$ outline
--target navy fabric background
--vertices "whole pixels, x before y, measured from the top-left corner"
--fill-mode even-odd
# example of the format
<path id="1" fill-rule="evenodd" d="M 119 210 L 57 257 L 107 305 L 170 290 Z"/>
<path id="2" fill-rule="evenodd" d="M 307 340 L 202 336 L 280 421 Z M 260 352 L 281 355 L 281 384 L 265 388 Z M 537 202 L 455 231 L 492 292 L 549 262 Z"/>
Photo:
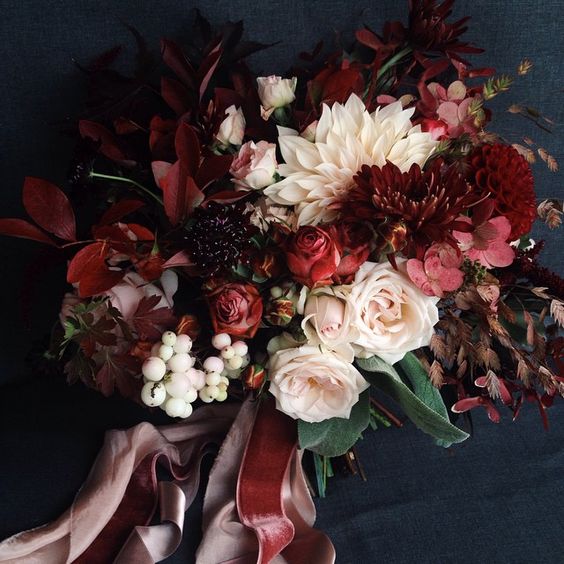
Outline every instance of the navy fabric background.
<path id="1" fill-rule="evenodd" d="M 561 501 L 564 490 L 564 401 L 550 410 L 551 431 L 544 433 L 535 406 L 529 406 L 514 425 L 506 413 L 501 425 L 490 424 L 482 414 L 477 414 L 475 438 L 449 450 L 440 449 L 408 423 L 404 429 L 368 432 L 358 447 L 370 482 L 352 478 L 337 478 L 330 483 L 328 498 L 318 501 L 318 526 L 326 530 L 336 544 L 338 564 L 363 561 L 380 563 L 451 562 L 562 562 L 564 558 L 564 510 Z M 321 36 L 330 44 L 335 30 L 348 34 L 364 23 L 378 30 L 386 19 L 406 19 L 408 3 L 397 0 L 358 0 L 353 3 L 332 0 L 251 2 L 247 1 L 117 0 L 0 0 L 0 78 L 0 155 L 2 216 L 21 216 L 20 190 L 24 175 L 40 176 L 62 183 L 73 141 L 59 135 L 60 126 L 53 124 L 78 113 L 83 94 L 72 58 L 82 62 L 118 43 L 130 46 L 130 36 L 119 20 L 135 25 L 156 49 L 161 35 L 181 40 L 190 30 L 191 8 L 198 7 L 213 23 L 244 18 L 249 39 L 281 43 L 251 59 L 260 74 L 283 73 L 301 50 L 311 49 Z M 47 332 L 57 315 L 64 277 L 62 270 L 26 269 L 42 251 L 33 243 L 2 238 L 0 242 L 1 285 L 0 413 L 0 538 L 56 518 L 71 502 L 98 451 L 106 429 L 130 426 L 148 417 L 143 409 L 117 398 L 108 400 L 79 386 L 68 389 L 61 378 L 38 378 L 23 361 L 33 341 Z M 531 2 L 524 0 L 458 0 L 455 15 L 472 15 L 468 38 L 488 51 L 474 60 L 477 66 L 496 66 L 500 72 L 513 72 L 520 59 L 528 55 L 535 64 L 534 70 L 496 103 L 495 127 L 514 142 L 525 133 L 546 147 L 564 166 L 564 61 L 564 1 Z M 513 101 L 538 106 L 556 122 L 555 135 L 542 134 L 530 124 L 503 111 Z M 15 296 L 25 276 L 41 276 L 43 294 L 33 305 L 31 320 L 25 322 Z M 199 507 L 188 511 L 186 533 L 181 549 L 168 562 L 191 562 L 199 537 Z M 563 194 L 562 173 L 552 174 L 539 164 L 534 169 L 539 197 Z M 562 233 L 552 233 L 544 257 L 544 263 L 563 274 Z M 536 234 L 540 239 L 548 234 L 542 227 Z"/>

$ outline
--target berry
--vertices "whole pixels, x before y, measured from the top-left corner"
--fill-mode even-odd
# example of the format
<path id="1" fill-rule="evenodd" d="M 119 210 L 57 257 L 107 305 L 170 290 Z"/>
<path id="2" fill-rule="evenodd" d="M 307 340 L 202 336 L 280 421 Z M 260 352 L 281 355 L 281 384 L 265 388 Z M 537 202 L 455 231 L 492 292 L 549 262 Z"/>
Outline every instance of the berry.
<path id="1" fill-rule="evenodd" d="M 162 360 L 166 362 L 167 361 L 173 356 L 174 352 L 172 347 L 164 344 L 159 347 L 158 353 L 158 357 L 162 359 Z"/>
<path id="2" fill-rule="evenodd" d="M 188 335 L 182 334 L 176 337 L 175 343 L 173 347 L 175 353 L 187 353 L 191 351 L 192 345 L 192 339 Z"/>
<path id="3" fill-rule="evenodd" d="M 141 399 L 144 404 L 151 407 L 159 406 L 165 401 L 166 397 L 166 390 L 164 385 L 160 382 L 147 382 L 143 387 L 141 391 Z"/>
<path id="4" fill-rule="evenodd" d="M 188 418 L 192 413 L 193 411 L 193 409 L 190 403 L 186 403 L 184 413 L 180 416 L 184 419 Z"/>
<path id="5" fill-rule="evenodd" d="M 221 375 L 217 372 L 210 372 L 206 375 L 205 379 L 206 385 L 211 386 L 217 386 L 221 381 Z"/>
<path id="6" fill-rule="evenodd" d="M 197 399 L 198 395 L 198 391 L 194 388 L 193 387 L 188 390 L 188 391 L 183 397 L 183 398 L 186 403 L 192 403 Z"/>
<path id="7" fill-rule="evenodd" d="M 231 338 L 228 334 L 224 333 L 213 335 L 212 340 L 212 346 L 217 349 L 220 350 L 227 346 L 231 345 Z"/>
<path id="8" fill-rule="evenodd" d="M 186 410 L 186 402 L 181 398 L 176 398 L 172 397 L 166 401 L 166 413 L 171 417 L 181 417 Z"/>
<path id="9" fill-rule="evenodd" d="M 243 341 L 237 341 L 232 344 L 232 348 L 234 349 L 235 353 L 235 355 L 242 357 L 244 357 L 248 352 L 248 348 L 247 344 Z"/>
<path id="10" fill-rule="evenodd" d="M 226 400 L 228 395 L 226 390 L 220 390 L 218 394 L 215 399 L 219 402 L 222 402 Z"/>
<path id="11" fill-rule="evenodd" d="M 220 354 L 223 359 L 228 360 L 235 356 L 235 352 L 232 346 L 227 346 L 222 349 Z"/>
<path id="12" fill-rule="evenodd" d="M 206 372 L 222 372 L 224 368 L 224 363 L 222 359 L 218 357 L 212 356 L 206 359 L 203 364 L 203 367 Z"/>
<path id="13" fill-rule="evenodd" d="M 227 364 L 228 368 L 232 370 L 236 370 L 241 368 L 243 363 L 243 358 L 237 355 L 227 360 Z"/>
<path id="14" fill-rule="evenodd" d="M 204 389 L 208 395 L 214 399 L 219 395 L 220 391 L 218 387 L 214 385 L 210 386 L 208 386 Z"/>
<path id="15" fill-rule="evenodd" d="M 187 371 L 187 374 L 193 386 L 197 390 L 201 390 L 205 385 L 205 374 L 203 371 L 192 368 Z"/>
<path id="16" fill-rule="evenodd" d="M 142 369 L 142 373 L 148 380 L 155 381 L 160 381 L 164 376 L 166 372 L 166 367 L 165 363 L 161 358 L 155 357 L 148 357 L 143 364 Z"/>
<path id="17" fill-rule="evenodd" d="M 210 403 L 212 402 L 214 398 L 212 398 L 209 394 L 207 390 L 207 388 L 204 388 L 199 391 L 199 398 L 205 403 Z"/>
<path id="18" fill-rule="evenodd" d="M 173 347 L 177 339 L 177 337 L 175 333 L 171 331 L 165 331 L 162 335 L 162 342 L 163 344 L 168 346 Z"/>
<path id="19" fill-rule="evenodd" d="M 186 372 L 192 365 L 192 361 L 190 357 L 187 353 L 177 353 L 170 358 L 167 364 L 170 371 L 177 372 Z"/>
<path id="20" fill-rule="evenodd" d="M 166 390 L 170 396 L 178 398 L 182 398 L 188 391 L 191 386 L 191 382 L 189 378 L 186 373 L 172 373 L 166 382 L 165 385 Z"/>

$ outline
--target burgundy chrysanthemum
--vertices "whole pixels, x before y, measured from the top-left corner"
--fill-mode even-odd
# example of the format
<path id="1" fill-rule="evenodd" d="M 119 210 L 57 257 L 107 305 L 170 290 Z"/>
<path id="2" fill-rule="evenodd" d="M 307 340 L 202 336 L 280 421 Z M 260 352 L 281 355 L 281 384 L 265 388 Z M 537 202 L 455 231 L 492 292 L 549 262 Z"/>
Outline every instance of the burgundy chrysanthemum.
<path id="1" fill-rule="evenodd" d="M 344 216 L 380 223 L 384 221 L 402 223 L 406 228 L 407 253 L 412 256 L 420 256 L 430 244 L 451 239 L 451 231 L 459 215 L 479 198 L 471 191 L 462 175 L 452 167 L 447 167 L 439 160 L 435 160 L 425 172 L 416 164 L 412 165 L 408 172 L 403 172 L 395 165 L 389 162 L 383 167 L 365 165 L 354 179 L 356 184 L 348 193 L 341 210 Z"/>
<path id="2" fill-rule="evenodd" d="M 471 172 L 470 181 L 475 184 L 483 195 L 490 194 L 495 201 L 495 209 L 496 215 L 504 215 L 511 223 L 512 229 L 510 237 L 514 240 L 529 232 L 536 217 L 536 199 L 532 172 L 528 163 L 513 147 L 501 144 L 484 145 L 476 149 L 470 157 Z"/>

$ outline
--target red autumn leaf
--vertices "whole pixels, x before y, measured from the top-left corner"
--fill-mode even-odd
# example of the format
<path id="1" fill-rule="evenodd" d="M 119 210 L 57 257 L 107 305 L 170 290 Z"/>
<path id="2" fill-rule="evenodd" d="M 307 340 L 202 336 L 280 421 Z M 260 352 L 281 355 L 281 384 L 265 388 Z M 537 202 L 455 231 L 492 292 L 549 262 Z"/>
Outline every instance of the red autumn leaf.
<path id="1" fill-rule="evenodd" d="M 445 71 L 450 65 L 450 61 L 447 59 L 442 59 L 426 66 L 426 69 L 421 76 L 421 81 L 427 81 L 431 79 Z"/>
<path id="2" fill-rule="evenodd" d="M 128 355 L 120 354 L 111 355 L 106 353 L 106 359 L 96 374 L 95 379 L 98 390 L 106 397 L 113 393 L 115 386 L 123 397 L 134 399 L 139 395 L 142 382 L 142 380 L 134 377 L 140 369 L 139 363 L 135 358 Z"/>
<path id="3" fill-rule="evenodd" d="M 168 218 L 173 225 L 177 224 L 184 218 L 186 207 L 186 193 L 185 188 L 180 186 L 180 162 L 178 161 L 170 166 L 164 176 L 159 176 L 157 181 L 163 192 L 163 199 L 165 212 Z M 164 171 L 166 167 L 157 164 L 161 161 L 153 162 L 153 171 L 156 177 Z"/>
<path id="4" fill-rule="evenodd" d="M 121 270 L 110 270 L 104 263 L 103 265 L 97 264 L 82 277 L 79 282 L 79 296 L 83 298 L 98 295 L 110 289 L 121 281 L 125 273 Z"/>
<path id="5" fill-rule="evenodd" d="M 153 174 L 156 184 L 164 191 L 163 185 L 167 182 L 166 178 L 173 164 L 163 161 L 153 161 L 151 164 Z"/>
<path id="6" fill-rule="evenodd" d="M 145 297 L 140 301 L 136 311 L 133 316 L 132 323 L 137 332 L 140 339 L 147 340 L 158 339 L 162 334 L 163 328 L 175 324 L 176 319 L 172 311 L 169 307 L 163 307 L 155 308 L 162 298 L 156 294 L 152 296 Z"/>
<path id="7" fill-rule="evenodd" d="M 135 235 L 137 237 L 137 241 L 154 241 L 155 237 L 152 231 L 145 227 L 141 225 L 132 223 L 126 225 Z"/>
<path id="8" fill-rule="evenodd" d="M 37 227 L 30 223 L 24 220 L 16 218 L 4 218 L 0 220 L 0 234 L 15 237 L 28 239 L 48 244 L 57 247 L 58 245 L 46 234 Z"/>
<path id="9" fill-rule="evenodd" d="M 233 203 L 238 201 L 248 196 L 250 194 L 243 192 L 238 192 L 234 191 L 224 190 L 225 191 L 218 192 L 208 197 L 202 205 L 202 207 L 206 207 L 209 202 L 216 202 L 224 204 Z"/>
<path id="10" fill-rule="evenodd" d="M 228 173 L 233 161 L 233 155 L 210 155 L 212 156 L 205 157 L 201 165 L 195 178 L 196 184 L 203 190 L 212 182 L 221 178 Z"/>
<path id="11" fill-rule="evenodd" d="M 364 87 L 364 82 L 362 76 L 359 71 L 352 69 L 342 69 L 331 74 L 323 83 L 321 99 L 322 102 L 335 102 L 344 103 L 352 93 L 360 93 Z"/>
<path id="12" fill-rule="evenodd" d="M 189 215 L 193 213 L 194 209 L 200 205 L 204 201 L 205 197 L 202 191 L 198 187 L 196 183 L 190 175 L 186 180 L 186 202 L 187 206 L 186 210 Z"/>
<path id="13" fill-rule="evenodd" d="M 57 186 L 40 178 L 26 177 L 23 188 L 23 204 L 30 217 L 41 227 L 47 231 L 67 241 L 76 241 L 76 226 L 74 212 L 66 195 Z"/>
<path id="14" fill-rule="evenodd" d="M 374 33 L 367 29 L 363 29 L 356 31 L 355 35 L 357 40 L 363 45 L 377 51 L 385 46 L 381 41 Z"/>
<path id="15" fill-rule="evenodd" d="M 101 264 L 105 264 L 106 249 L 107 249 L 105 242 L 98 242 L 89 245 L 80 250 L 73 258 L 69 264 L 67 272 L 67 281 L 72 284 L 78 282 L 89 268 Z"/>
<path id="16" fill-rule="evenodd" d="M 111 160 L 126 164 L 133 164 L 132 161 L 129 161 L 116 136 L 100 124 L 92 121 L 84 120 L 79 120 L 79 129 L 80 135 L 84 138 L 89 138 L 100 144 L 99 151 L 105 156 Z"/>
<path id="17" fill-rule="evenodd" d="M 164 269 L 168 268 L 188 266 L 192 266 L 194 264 L 190 257 L 186 251 L 180 251 L 167 260 L 162 266 Z"/>
<path id="18" fill-rule="evenodd" d="M 164 100 L 177 115 L 180 116 L 186 113 L 190 108 L 190 94 L 186 87 L 180 82 L 174 79 L 166 77 L 161 78 L 161 94 Z"/>
<path id="19" fill-rule="evenodd" d="M 193 178 L 196 174 L 200 165 L 200 144 L 197 136 L 192 127 L 187 122 L 182 122 L 178 127 L 175 138 L 175 149 L 182 168 L 184 173 Z"/>
<path id="20" fill-rule="evenodd" d="M 195 74 L 194 70 L 179 46 L 173 41 L 166 39 L 161 39 L 161 45 L 162 57 L 164 62 L 177 76 L 186 86 L 195 91 L 196 85 Z"/>
<path id="21" fill-rule="evenodd" d="M 126 199 L 115 203 L 103 214 L 99 222 L 99 225 L 108 225 L 116 222 L 128 215 L 136 211 L 145 205 L 145 203 L 139 200 L 130 200 Z"/>
<path id="22" fill-rule="evenodd" d="M 200 80 L 199 95 L 199 99 L 202 100 L 212 76 L 216 69 L 222 54 L 221 44 L 218 44 L 210 53 L 202 63 L 198 71 L 198 77 Z"/>

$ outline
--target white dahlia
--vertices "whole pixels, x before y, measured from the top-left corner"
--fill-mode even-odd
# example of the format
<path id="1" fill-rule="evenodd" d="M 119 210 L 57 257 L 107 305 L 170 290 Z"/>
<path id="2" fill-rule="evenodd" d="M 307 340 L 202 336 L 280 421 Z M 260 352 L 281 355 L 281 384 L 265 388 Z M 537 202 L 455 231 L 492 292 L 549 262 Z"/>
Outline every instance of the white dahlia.
<path id="1" fill-rule="evenodd" d="M 365 165 L 383 166 L 388 160 L 406 172 L 413 163 L 423 165 L 437 145 L 430 133 L 422 132 L 419 126 L 413 127 L 410 119 L 415 109 L 403 110 L 400 102 L 395 102 L 385 107 L 379 107 L 371 115 L 358 96 L 352 94 L 344 105 L 336 103 L 330 108 L 325 104 L 316 129 L 314 140 L 310 141 L 298 135 L 296 131 L 286 128 L 279 128 L 279 145 L 285 164 L 279 165 L 279 172 L 283 179 L 265 189 L 264 193 L 277 204 L 295 207 L 299 225 L 312 225 L 329 222 L 336 218 L 337 212 L 330 206 L 346 195 L 353 182 L 353 176 Z"/>

